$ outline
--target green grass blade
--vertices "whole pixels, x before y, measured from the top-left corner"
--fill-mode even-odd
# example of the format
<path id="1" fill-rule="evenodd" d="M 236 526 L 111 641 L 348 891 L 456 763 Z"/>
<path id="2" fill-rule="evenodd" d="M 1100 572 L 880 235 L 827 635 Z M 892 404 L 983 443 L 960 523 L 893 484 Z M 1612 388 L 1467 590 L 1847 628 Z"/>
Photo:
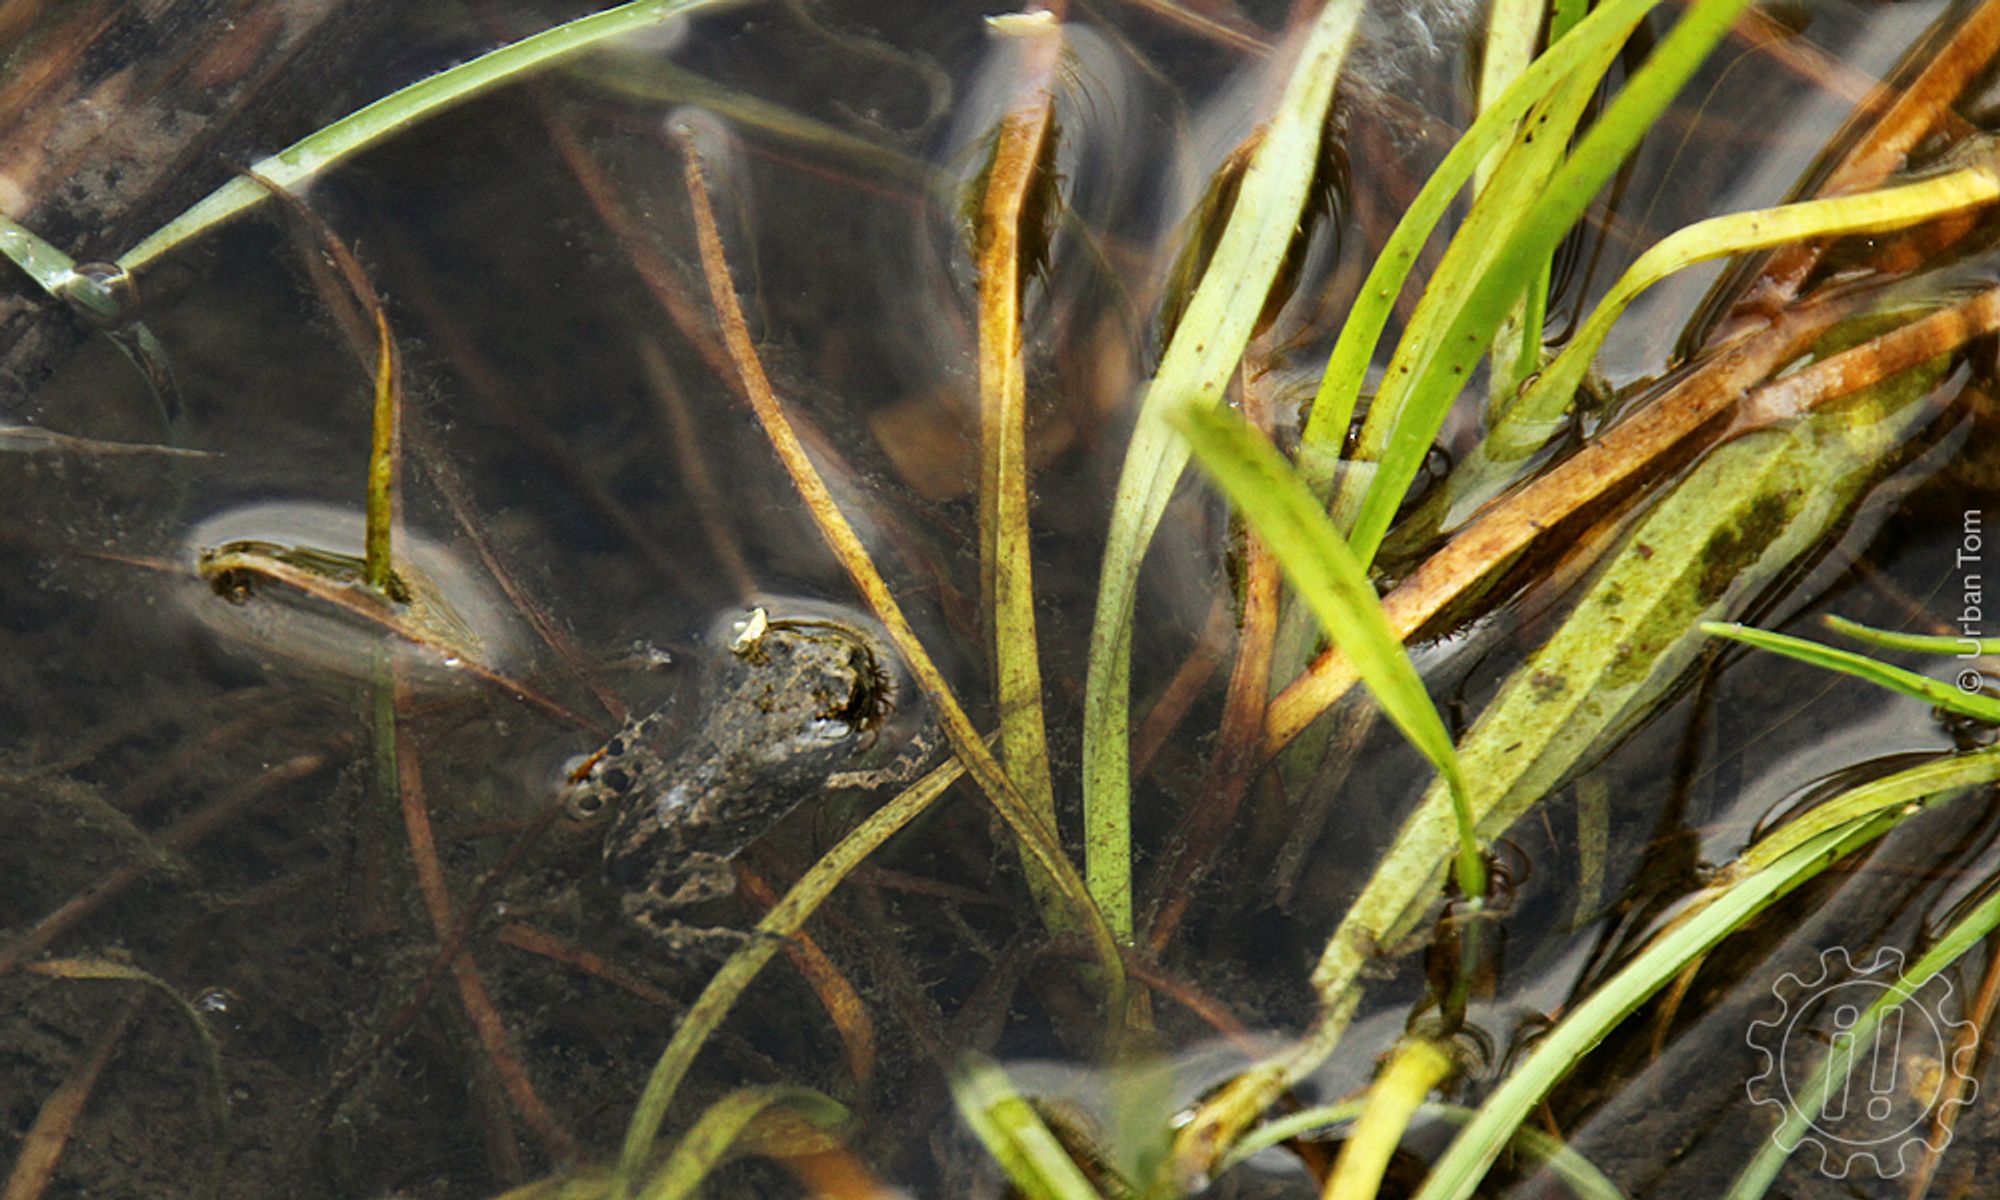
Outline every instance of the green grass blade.
<path id="1" fill-rule="evenodd" d="M 1884 1018 L 2000 927 L 2000 891 L 1996 891 L 1950 928 L 1941 939 L 1864 1010 L 1833 1046 L 1798 1090 L 1789 1094 L 1784 1120 L 1731 1187 L 1726 1200 L 1762 1200 L 1786 1160 L 1805 1135 L 1810 1123 L 1807 1113 L 1823 1113 L 1835 1080 L 1848 1080 L 1856 1059 L 1868 1055 Z M 1963 1065 L 1946 1063 L 1938 1066 L 1946 1086 L 1964 1070 Z M 1976 1047 L 1966 1046 L 1959 1053 L 1970 1056 Z"/>
<path id="2" fill-rule="evenodd" d="M 849 873 L 923 811 L 963 774 L 964 767 L 954 758 L 941 765 L 873 813 L 816 862 L 757 924 L 755 938 L 736 950 L 710 980 L 682 1020 L 649 1077 L 626 1131 L 612 1194 L 615 1200 L 631 1196 L 645 1169 L 667 1111 L 680 1084 L 701 1048 L 733 1007 L 741 993 L 788 938 L 799 929 Z"/>
<path id="3" fill-rule="evenodd" d="M 1417 354 L 1393 361 L 1375 403 L 1386 406 L 1396 424 L 1359 511 L 1350 541 L 1361 561 L 1371 562 L 1443 422 L 1502 319 L 1534 275 L 1537 263 L 1546 260 L 1703 60 L 1726 33 L 1750 0 L 1696 0 L 1583 138 L 1513 234 L 1470 288 L 1445 296 L 1419 328 L 1415 322 L 1405 340 L 1421 343 Z"/>
<path id="4" fill-rule="evenodd" d="M 4 215 L 0 215 L 0 254 L 13 262 L 52 298 L 65 299 L 67 291 L 76 276 L 73 259 L 23 226 Z"/>
<path id="5" fill-rule="evenodd" d="M 1090 641 L 1084 714 L 1083 795 L 1087 887 L 1117 934 L 1128 941 L 1131 935 L 1130 758 L 1130 664 L 1133 612 L 1140 564 L 1187 459 L 1188 450 L 1166 425 L 1166 413 L 1183 405 L 1208 406 L 1218 402 L 1262 309 L 1304 210 L 1335 85 L 1364 4 L 1357 0 L 1329 0 L 1309 30 L 1278 107 L 1251 159 L 1219 243 L 1147 389 L 1117 485 Z"/>
<path id="6" fill-rule="evenodd" d="M 1576 1006 L 1540 1041 L 1532 1054 L 1505 1079 L 1434 1167 L 1415 1200 L 1464 1200 L 1472 1194 L 1494 1160 L 1539 1101 L 1624 1018 L 1732 931 L 1843 856 L 1887 831 L 1917 810 L 1907 805 L 1878 810 L 1858 821 L 1819 834 L 1794 847 L 1763 870 L 1735 880 L 1708 897 L 1700 909 L 1651 944 L 1616 975 Z M 1978 767 L 1966 773 L 1970 781 L 1987 782 L 2000 777 L 2000 753 L 1985 751 L 1958 761 Z"/>
<path id="7" fill-rule="evenodd" d="M 1575 26 L 1570 34 L 1539 57 L 1477 117 L 1424 184 L 1380 252 L 1346 319 L 1315 397 L 1298 458 L 1317 495 L 1326 496 L 1375 349 L 1404 284 L 1425 242 L 1485 155 L 1508 139 L 1523 116 L 1562 81 L 1624 42 L 1635 25 L 1659 0 L 1611 0 Z"/>
<path id="8" fill-rule="evenodd" d="M 1485 880 L 1458 753 L 1406 651 L 1392 631 L 1367 575 L 1311 492 L 1272 445 L 1231 412 L 1188 407 L 1172 418 L 1206 471 L 1265 542 L 1304 601 L 1348 657 L 1381 706 L 1411 743 L 1434 764 L 1445 781 L 1458 818 L 1458 880 L 1461 890 L 1475 901 L 1483 897 Z"/>
<path id="9" fill-rule="evenodd" d="M 1686 267 L 1719 258 L 1809 239 L 1889 232 L 1990 203 L 2000 196 L 2000 178 L 1989 164 L 1980 164 L 1906 185 L 1709 218 L 1676 231 L 1641 254 L 1599 303 L 1566 348 L 1512 407 L 1487 439 L 1487 458 L 1497 463 L 1512 463 L 1538 449 L 1557 425 L 1616 320 L 1643 291 Z"/>
<path id="10" fill-rule="evenodd" d="M 738 1140 L 754 1121 L 773 1108 L 788 1108 L 821 1129 L 836 1129 L 850 1120 L 846 1107 L 813 1089 L 783 1085 L 741 1089 L 708 1106 L 641 1192 L 639 1200 L 685 1200 L 696 1195 L 709 1175 L 730 1158 Z"/>
<path id="11" fill-rule="evenodd" d="M 1731 639 L 1756 648 L 1780 654 L 1829 670 L 1851 675 L 1879 686 L 1988 724 L 2000 724 L 2000 700 L 1965 690 L 1860 654 L 1803 639 L 1729 623 L 1708 622 L 1700 626 L 1705 633 Z"/>
<path id="12" fill-rule="evenodd" d="M 1958 637 L 1923 635 L 1881 629 L 1829 614 L 1821 619 L 1831 631 L 1882 649 L 1951 655 L 1962 658 L 2000 654 L 2000 637 Z"/>
<path id="13" fill-rule="evenodd" d="M 1530 1162 L 1544 1165 L 1581 1200 L 1627 1200 L 1621 1191 L 1596 1167 L 1557 1138 L 1525 1124 L 1516 1131 L 1510 1147 Z M 1233 1146 L 1218 1168 L 1218 1175 L 1269 1148 L 1360 1117 L 1364 1102 L 1359 1100 L 1310 1108 L 1273 1120 L 1253 1130 Z M 1462 1126 L 1477 1116 L 1477 1110 L 1454 1104 L 1427 1102 L 1417 1107 L 1417 1116 L 1442 1119 Z"/>
<path id="14" fill-rule="evenodd" d="M 288 190 L 344 159 L 415 124 L 496 87 L 512 83 L 611 39 L 693 10 L 724 8 L 740 0 L 634 0 L 616 7 L 567 22 L 488 53 L 403 88 L 319 130 L 282 151 L 253 164 L 253 171 Z M 162 254 L 265 200 L 268 193 L 248 178 L 238 177 L 228 182 L 118 258 L 119 266 L 135 272 Z"/>
<path id="15" fill-rule="evenodd" d="M 962 1117 L 1020 1193 L 1032 1200 L 1099 1200 L 1099 1194 L 1027 1100 L 1019 1094 L 1000 1066 L 975 1054 L 966 1058 L 949 1080 L 953 1098 Z"/>

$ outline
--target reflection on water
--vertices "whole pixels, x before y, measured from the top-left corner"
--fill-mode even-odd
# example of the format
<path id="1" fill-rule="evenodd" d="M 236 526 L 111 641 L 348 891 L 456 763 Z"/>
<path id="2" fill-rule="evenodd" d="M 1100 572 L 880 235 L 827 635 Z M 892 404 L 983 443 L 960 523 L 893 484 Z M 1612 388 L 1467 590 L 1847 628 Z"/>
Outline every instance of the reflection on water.
<path id="1" fill-rule="evenodd" d="M 411 399 L 397 558 L 430 606 L 390 749 L 376 735 L 381 624 L 356 602 L 257 585 L 232 605 L 195 568 L 217 548 L 309 564 L 325 580 L 360 550 L 370 395 L 301 252 L 266 213 L 166 256 L 141 279 L 145 323 L 168 353 L 186 410 L 169 454 L 149 385 L 112 346 L 46 306 L 19 306 L 1 451 L 0 679 L 1 955 L 125 956 L 203 1002 L 232 1091 L 231 1195 L 487 1195 L 558 1166 L 612 1155 L 649 1068 L 715 964 L 632 929 L 598 867 L 601 833 L 547 820 L 558 776 L 635 713 L 701 725 L 658 655 L 771 595 L 856 602 L 742 400 L 708 308 L 674 130 L 699 147 L 757 347 L 818 468 L 979 725 L 992 723 L 980 599 L 974 208 L 1020 55 L 979 4 L 770 0 L 665 28 L 414 128 L 316 182 L 305 198 L 363 258 L 406 348 Z M 1283 4 L 1073 4 L 1024 321 L 1038 602 L 1062 832 L 1075 838 L 1081 678 L 1112 487 L 1191 236 L 1221 164 L 1265 117 L 1289 67 Z M 969 788 L 892 841 L 758 981 L 681 1090 L 672 1129 L 733 1088 L 786 1080 L 823 1089 L 861 1115 L 847 1143 L 883 1179 L 923 1195 L 993 1193 L 991 1171 L 955 1137 L 942 1070 L 962 1048 L 1023 1064 L 1015 1079 L 1102 1133 L 1120 1122 L 1089 1059 L 1096 1014 L 1063 949 L 1043 943 L 1015 856 Z M 1952 742 L 1920 709 L 1786 663 L 1713 661 L 1498 846 L 1508 904 L 1468 1015 L 1472 1103 L 1588 981 L 1600 980 L 1786 796 Z M 1146 967 L 1160 1041 L 1182 1077 L 1154 1089 L 1156 1127 L 1218 1077 L 1217 1034 L 1265 1047 L 1312 1016 L 1307 967 L 1429 775 L 1381 722 L 1357 721 L 1323 767 L 1261 772 L 1182 928 Z M 1828 943 L 1908 942 L 1990 864 L 1988 821 L 1968 808 L 1903 832 L 1853 879 L 1827 882 L 1726 954 L 1674 1016 L 1616 1040 L 1550 1112 L 1632 1195 L 1713 1195 L 1749 1150 L 1741 1034 L 1776 974 Z M 1326 148 L 1314 204 L 1251 365 L 1295 420 L 1371 256 L 1465 120 L 1475 14 L 1442 3 L 1379 6 Z M 1781 200 L 1828 136 L 1826 79 L 1762 56 L 1733 42 L 1623 179 L 1604 222 L 1564 251 L 1549 326 L 1560 331 L 1659 233 L 1718 209 Z M 1141 891 L 1201 789 L 1222 699 L 1236 591 L 1229 520 L 1205 489 L 1185 486 L 1147 561 L 1134 657 Z M 328 71 L 279 67 L 259 100 L 193 141 L 117 149 L 189 164 L 82 239 L 106 256 L 257 155 L 408 81 L 570 13 L 520 3 L 385 9 L 325 38 Z M 1826 555 L 1751 619 L 1804 631 L 1821 609 L 1888 626 L 1944 611 L 1965 492 L 1994 485 L 1959 465 L 1989 418 L 1954 417 Z M 83 1119 L 129 1153 L 74 1143 L 57 1177 L 85 1195 L 181 1194 L 203 1168 L 199 1054 L 183 1028 L 146 1009 Z M 124 998 L 19 972 L 0 976 L 0 1106 L 20 1136 Z M 1561 613 L 1552 585 L 1420 656 L 1435 691 L 1474 711 Z M 1900 61 L 1942 6 L 1827 3 L 1789 16 L 1842 88 Z M 801 806 L 737 859 L 736 924 L 746 924 L 880 799 L 850 792 Z M 1353 1033 L 1299 1100 L 1331 1103 L 1364 1082 L 1425 992 L 1424 955 L 1387 946 Z M 1657 377 L 1713 274 L 1694 273 L 1650 296 L 1607 346 L 1613 384 Z M 74 190 L 41 158 L 19 158 L 21 213 L 46 230 Z M 1256 1195 L 1302 1189 L 1310 1150 L 1251 1163 Z M 1436 461 L 1463 461 L 1482 407 L 1472 395 Z M 745 1193 L 783 1186 L 774 1167 L 743 1165 L 724 1178 Z M 240 63 L 202 58 L 208 87 Z M 191 28 L 145 26 L 166 47 Z"/>

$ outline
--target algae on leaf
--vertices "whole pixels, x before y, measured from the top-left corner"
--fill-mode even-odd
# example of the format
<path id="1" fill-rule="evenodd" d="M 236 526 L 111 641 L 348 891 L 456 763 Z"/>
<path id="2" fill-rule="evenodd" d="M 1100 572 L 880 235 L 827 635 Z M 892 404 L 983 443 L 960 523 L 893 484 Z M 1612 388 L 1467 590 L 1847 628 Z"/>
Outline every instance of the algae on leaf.
<path id="1" fill-rule="evenodd" d="M 1831 535 L 1890 453 L 1921 425 L 1926 409 L 1918 400 L 1942 376 L 1944 358 L 1826 407 L 1789 426 L 1754 431 L 1715 448 L 1642 517 L 1554 635 L 1517 668 L 1459 746 L 1481 837 L 1496 838 L 1580 765 L 1646 717 L 1704 647 L 1699 622 L 1745 611 L 1779 576 Z M 1372 952 L 1407 939 L 1440 892 L 1456 839 L 1450 798 L 1435 785 L 1412 814 L 1328 945 L 1314 973 L 1315 987 L 1329 1011 L 1352 999 L 1362 967 Z"/>

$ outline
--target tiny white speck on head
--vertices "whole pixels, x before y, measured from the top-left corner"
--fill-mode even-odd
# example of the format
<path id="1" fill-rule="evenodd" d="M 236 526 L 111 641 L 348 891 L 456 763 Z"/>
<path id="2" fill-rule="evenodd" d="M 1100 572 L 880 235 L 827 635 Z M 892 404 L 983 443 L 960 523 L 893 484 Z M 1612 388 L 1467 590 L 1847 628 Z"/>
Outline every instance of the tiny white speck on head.
<path id="1" fill-rule="evenodd" d="M 1054 29 L 1058 23 L 1055 14 L 1047 10 L 1038 9 L 1019 13 L 989 15 L 985 19 L 990 31 L 997 35 L 1012 37 L 1031 36 Z"/>
<path id="2" fill-rule="evenodd" d="M 732 625 L 732 637 L 729 643 L 730 652 L 739 656 L 745 655 L 755 648 L 765 635 L 769 624 L 768 612 L 762 607 L 757 607 Z"/>

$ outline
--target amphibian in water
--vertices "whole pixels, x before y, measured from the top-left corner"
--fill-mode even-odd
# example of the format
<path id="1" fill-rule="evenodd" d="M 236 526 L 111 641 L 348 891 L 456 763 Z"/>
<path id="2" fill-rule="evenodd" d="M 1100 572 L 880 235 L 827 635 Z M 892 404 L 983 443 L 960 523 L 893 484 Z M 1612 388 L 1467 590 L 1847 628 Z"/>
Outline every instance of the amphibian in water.
<path id="1" fill-rule="evenodd" d="M 892 661 L 869 635 L 835 620 L 771 618 L 759 608 L 737 624 L 724 659 L 702 690 L 700 726 L 671 757 L 662 744 L 666 721 L 657 713 L 632 721 L 584 764 L 562 795 L 566 813 L 579 820 L 612 818 L 602 852 L 608 878 L 622 893 L 623 908 L 637 923 L 679 944 L 727 932 L 686 926 L 678 918 L 684 909 L 734 892 L 733 858 L 806 800 L 829 789 L 875 786 L 912 773 L 925 739 L 915 738 L 901 760 L 878 770 L 863 769 L 894 752 L 881 736 L 898 704 L 899 681 Z"/>

